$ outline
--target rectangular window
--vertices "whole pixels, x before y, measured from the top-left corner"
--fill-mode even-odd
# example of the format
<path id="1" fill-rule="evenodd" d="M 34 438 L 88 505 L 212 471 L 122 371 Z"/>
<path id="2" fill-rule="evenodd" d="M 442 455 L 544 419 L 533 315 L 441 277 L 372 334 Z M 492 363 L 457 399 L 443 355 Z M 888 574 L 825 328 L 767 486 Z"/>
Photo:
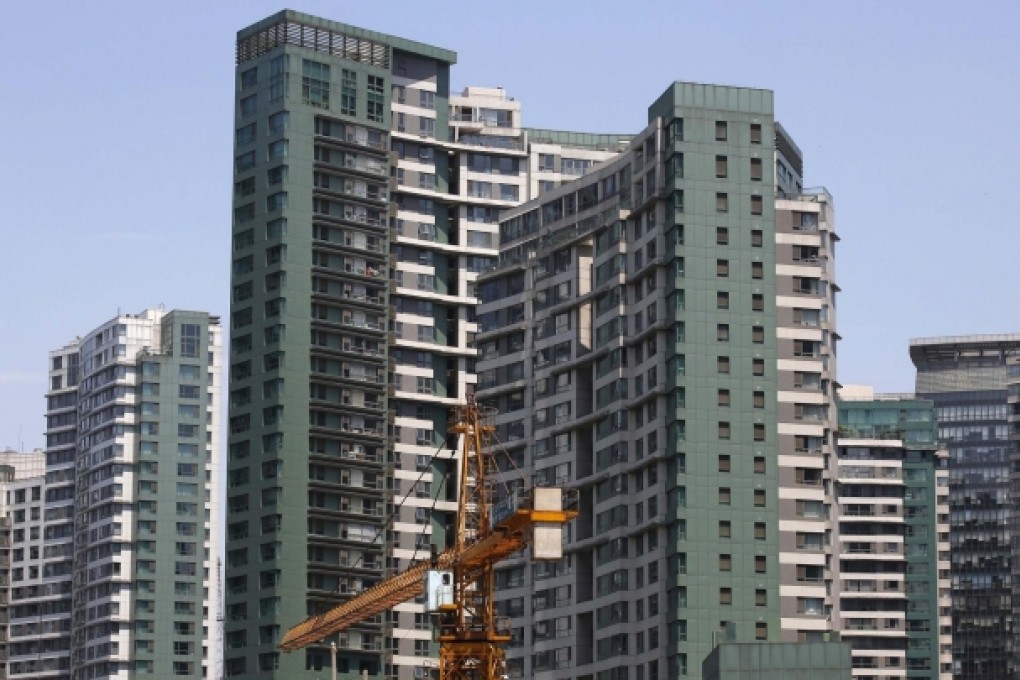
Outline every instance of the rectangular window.
<path id="1" fill-rule="evenodd" d="M 759 195 L 751 195 L 751 215 L 763 215 L 763 197 Z"/>
<path id="2" fill-rule="evenodd" d="M 366 116 L 370 121 L 381 122 L 384 120 L 384 100 L 385 82 L 383 77 L 368 75 L 367 80 Z"/>
<path id="3" fill-rule="evenodd" d="M 717 277 L 729 277 L 729 261 L 724 259 L 717 259 L 716 268 L 716 273 Z"/>
<path id="4" fill-rule="evenodd" d="M 716 192 L 716 208 L 717 212 L 722 213 L 728 212 L 728 194 L 723 192 Z"/>
<path id="5" fill-rule="evenodd" d="M 349 116 L 357 116 L 357 74 L 354 70 L 342 69 L 341 92 L 341 114 Z"/>
<path id="6" fill-rule="evenodd" d="M 752 247 L 763 247 L 763 234 L 762 230 L 752 230 L 751 235 L 751 243 Z"/>
<path id="7" fill-rule="evenodd" d="M 729 241 L 728 234 L 728 229 L 724 227 L 716 227 L 716 245 L 728 245 Z"/>
<path id="8" fill-rule="evenodd" d="M 726 121 L 715 121 L 715 141 L 727 141 L 728 137 L 728 127 Z"/>
<path id="9" fill-rule="evenodd" d="M 305 104 L 318 108 L 329 109 L 330 73 L 330 65 L 306 59 L 302 59 L 302 99 Z"/>
<path id="10" fill-rule="evenodd" d="M 750 142 L 753 144 L 762 144 L 762 128 L 760 123 L 752 123 L 750 126 Z"/>
<path id="11" fill-rule="evenodd" d="M 763 279 L 763 264 L 760 262 L 752 262 L 751 267 L 751 271 L 752 279 Z"/>
<path id="12" fill-rule="evenodd" d="M 729 389 L 719 389 L 717 392 L 717 405 L 721 407 L 729 407 L 731 402 L 731 397 Z"/>
<path id="13" fill-rule="evenodd" d="M 753 359 L 752 368 L 752 374 L 755 376 L 765 376 L 765 364 L 764 359 L 759 359 L 755 358 L 757 359 Z"/>
<path id="14" fill-rule="evenodd" d="M 718 455 L 718 471 L 721 472 L 727 473 L 731 471 L 731 456 L 724 454 Z"/>
<path id="15" fill-rule="evenodd" d="M 241 73 L 241 89 L 246 90 L 257 85 L 258 79 L 257 67 L 253 67 Z"/>
<path id="16" fill-rule="evenodd" d="M 726 374 L 730 373 L 730 358 L 727 356 L 718 356 L 717 359 L 717 372 L 721 374 Z"/>
<path id="17" fill-rule="evenodd" d="M 764 328 L 761 326 L 752 326 L 752 342 L 758 344 L 764 343 Z"/>
<path id="18" fill-rule="evenodd" d="M 729 440 L 731 435 L 731 430 L 730 423 L 724 421 L 718 423 L 718 438 L 722 440 Z"/>
<path id="19" fill-rule="evenodd" d="M 728 173 L 728 160 L 726 156 L 720 155 L 715 156 L 715 174 L 716 178 L 726 178 Z"/>
<path id="20" fill-rule="evenodd" d="M 758 489 L 754 491 L 754 507 L 766 507 L 766 491 Z"/>
<path id="21" fill-rule="evenodd" d="M 250 117 L 257 113 L 257 95 L 251 95 L 240 100 L 239 105 L 239 111 L 242 119 Z"/>
<path id="22" fill-rule="evenodd" d="M 717 309 L 724 310 L 729 308 L 729 292 L 717 292 Z"/>
<path id="23" fill-rule="evenodd" d="M 752 294 L 752 311 L 764 311 L 764 296 L 761 294 Z"/>
<path id="24" fill-rule="evenodd" d="M 725 342 L 729 341 L 729 324 L 717 324 L 717 341 L 721 342 Z"/>
<path id="25" fill-rule="evenodd" d="M 289 112 L 285 111 L 280 111 L 270 116 L 268 120 L 269 126 L 269 132 L 273 135 L 285 132 L 289 126 Z"/>
<path id="26" fill-rule="evenodd" d="M 256 123 L 253 122 L 241 128 L 236 131 L 235 144 L 238 147 L 254 142 L 256 138 L 256 131 L 257 133 Z"/>
<path id="27" fill-rule="evenodd" d="M 752 158 L 750 161 L 750 175 L 752 181 L 762 181 L 762 160 L 759 158 Z"/>

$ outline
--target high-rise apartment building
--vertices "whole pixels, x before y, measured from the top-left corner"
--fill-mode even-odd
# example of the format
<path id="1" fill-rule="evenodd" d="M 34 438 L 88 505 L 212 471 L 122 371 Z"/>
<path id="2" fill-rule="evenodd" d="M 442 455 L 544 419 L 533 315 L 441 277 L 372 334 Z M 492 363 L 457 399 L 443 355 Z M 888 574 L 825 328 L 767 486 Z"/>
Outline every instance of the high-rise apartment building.
<path id="1" fill-rule="evenodd" d="M 854 678 L 880 679 L 907 678 L 949 680 L 952 674 L 949 556 L 948 453 L 938 446 L 934 403 L 900 395 L 875 395 L 870 388 L 848 387 L 840 390 L 838 454 L 836 464 L 831 547 L 834 574 L 831 616 L 843 640 L 852 644 Z M 814 609 L 824 606 L 821 599 L 802 598 L 801 607 Z"/>
<path id="2" fill-rule="evenodd" d="M 910 345 L 910 356 L 916 368 L 916 396 L 935 402 L 940 444 L 949 451 L 949 501 L 951 556 L 952 618 L 954 677 L 963 680 L 989 680 L 1016 677 L 1018 670 L 1011 583 L 1011 528 L 1014 518 L 1010 489 L 1011 475 L 1007 386 L 1007 362 L 1018 354 L 1020 335 L 983 335 L 913 339 Z"/>
<path id="3" fill-rule="evenodd" d="M 458 94 L 450 90 L 450 69 L 457 55 L 443 49 L 285 10 L 238 33 L 232 283 L 225 637 L 225 675 L 235 677 L 317 677 L 331 664 L 328 643 L 282 656 L 275 647 L 282 631 L 429 554 L 429 545 L 443 546 L 456 504 L 455 485 L 446 483 L 457 443 L 446 439 L 448 408 L 462 400 L 474 384 L 475 279 L 497 256 L 501 213 L 538 192 L 583 173 L 618 150 L 621 137 L 534 131 L 535 143 L 521 126 L 521 105 L 499 88 L 467 87 Z M 400 678 L 425 677 L 435 665 L 431 628 L 420 603 L 400 605 L 383 620 L 366 622 L 337 637 L 339 673 L 357 677 L 362 671 Z"/>
<path id="4" fill-rule="evenodd" d="M 218 541 L 212 518 L 219 512 L 211 489 L 218 470 L 220 382 L 220 329 L 218 319 L 203 312 L 147 310 L 139 314 L 119 315 L 50 355 L 45 501 L 40 529 L 45 538 L 41 566 L 22 573 L 12 567 L 12 588 L 18 589 L 20 576 L 34 587 L 21 613 L 16 606 L 12 615 L 12 678 L 19 667 L 27 677 L 92 678 L 125 678 L 143 675 L 205 677 L 211 672 L 218 610 L 214 586 Z M 38 641 L 39 651 L 20 661 L 14 654 L 14 631 Z"/>
<path id="5" fill-rule="evenodd" d="M 569 532 L 563 560 L 553 565 L 508 562 L 497 575 L 501 611 L 517 620 L 508 671 L 512 677 L 616 679 L 697 676 L 716 640 L 822 640 L 831 627 L 823 612 L 799 606 L 806 596 L 830 605 L 831 568 L 826 554 L 795 543 L 800 535 L 823 540 L 831 530 L 826 469 L 834 450 L 835 308 L 833 207 L 827 192 L 803 192 L 800 152 L 774 119 L 771 91 L 675 82 L 649 109 L 647 125 L 617 157 L 507 213 L 500 225 L 500 260 L 480 281 L 479 397 L 498 407 L 497 430 L 506 482 L 569 485 L 580 490 L 581 514 Z"/>
<path id="6" fill-rule="evenodd" d="M 59 657 L 64 656 L 66 672 L 67 637 L 49 635 L 51 624 L 43 621 L 46 606 L 39 598 L 55 588 L 48 581 L 46 560 L 52 556 L 44 534 L 45 456 L 41 450 L 23 453 L 8 450 L 0 453 L 0 678 L 25 677 L 53 677 L 53 672 L 61 666 Z M 56 590 L 71 586 L 68 581 L 56 585 Z"/>

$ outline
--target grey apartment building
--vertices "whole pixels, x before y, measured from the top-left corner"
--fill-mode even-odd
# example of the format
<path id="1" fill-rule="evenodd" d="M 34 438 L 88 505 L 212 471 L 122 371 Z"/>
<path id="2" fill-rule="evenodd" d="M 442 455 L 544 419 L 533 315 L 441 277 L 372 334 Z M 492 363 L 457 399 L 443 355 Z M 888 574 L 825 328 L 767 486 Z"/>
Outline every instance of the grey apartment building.
<path id="1" fill-rule="evenodd" d="M 952 621 L 954 677 L 963 680 L 995 680 L 1018 677 L 1018 668 L 1012 579 L 1015 512 L 1010 490 L 1011 476 L 1010 410 L 1008 365 L 1016 365 L 1020 334 L 917 338 L 910 342 L 910 357 L 916 367 L 916 390 L 918 397 L 932 400 L 936 407 L 939 440 L 949 453 L 949 513 L 951 552 Z"/>
<path id="2" fill-rule="evenodd" d="M 497 432 L 509 485 L 523 472 L 530 482 L 567 485 L 580 491 L 581 513 L 569 534 L 562 562 L 551 565 L 510 562 L 498 573 L 500 609 L 516 621 L 509 670 L 511 677 L 619 679 L 695 676 L 717 640 L 822 640 L 832 628 L 824 607 L 831 605 L 830 513 L 827 468 L 835 450 L 835 232 L 832 199 L 825 191 L 803 191 L 801 152 L 774 119 L 771 91 L 675 82 L 649 107 L 647 125 L 617 157 L 507 213 L 500 225 L 500 261 L 479 279 L 479 398 L 498 407 Z"/>
<path id="3" fill-rule="evenodd" d="M 450 71 L 457 55 L 448 50 L 286 10 L 238 32 L 232 248 L 225 638 L 224 675 L 249 678 L 318 677 L 330 669 L 329 640 L 292 655 L 281 655 L 275 646 L 284 630 L 428 555 L 430 545 L 443 546 L 456 504 L 455 485 L 446 484 L 457 442 L 446 440 L 448 410 L 475 387 L 476 278 L 496 257 L 502 212 L 615 154 L 629 137 L 585 136 L 521 128 L 521 105 L 499 88 L 470 87 L 451 92 Z M 436 649 L 422 603 L 410 602 L 336 637 L 340 676 L 426 677 L 434 673 Z"/>
<path id="4" fill-rule="evenodd" d="M 12 593 L 24 592 L 24 600 L 11 608 L 10 677 L 79 679 L 189 676 L 206 678 L 215 668 L 216 617 L 215 578 L 219 540 L 212 518 L 219 513 L 211 488 L 218 472 L 220 413 L 220 320 L 204 312 L 152 309 L 136 314 L 120 314 L 50 354 L 44 504 L 40 527 L 44 540 L 41 566 L 11 564 Z"/>

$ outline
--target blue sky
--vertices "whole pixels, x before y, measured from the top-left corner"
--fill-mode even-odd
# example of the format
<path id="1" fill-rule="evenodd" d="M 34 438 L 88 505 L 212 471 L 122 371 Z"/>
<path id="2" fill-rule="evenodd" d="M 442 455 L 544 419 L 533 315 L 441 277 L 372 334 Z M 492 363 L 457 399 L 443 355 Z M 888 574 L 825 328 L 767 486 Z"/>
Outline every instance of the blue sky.
<path id="1" fill-rule="evenodd" d="M 917 1 L 776 2 L 663 0 L 656 2 L 405 2 L 370 3 L 307 1 L 291 8 L 452 49 L 460 55 L 451 86 L 501 85 L 522 103 L 525 126 L 614 132 L 637 131 L 644 126 L 647 106 L 675 79 L 774 89 L 778 116 L 805 153 L 806 185 L 825 186 L 834 194 L 841 243 L 837 252 L 841 382 L 873 384 L 882 391 L 910 391 L 914 377 L 907 351 L 909 337 L 1020 331 L 1017 296 L 1020 269 L 1013 264 L 1020 243 L 1013 192 L 1019 184 L 1020 109 L 1020 3 Z M 237 30 L 283 7 L 259 0 L 214 3 L 180 0 L 173 3 L 117 2 L 23 2 L 6 6 L 0 82 L 0 195 L 3 199 L 0 235 L 6 262 L 0 274 L 0 446 L 42 447 L 47 352 L 117 314 L 160 304 L 227 314 L 234 38 Z"/>

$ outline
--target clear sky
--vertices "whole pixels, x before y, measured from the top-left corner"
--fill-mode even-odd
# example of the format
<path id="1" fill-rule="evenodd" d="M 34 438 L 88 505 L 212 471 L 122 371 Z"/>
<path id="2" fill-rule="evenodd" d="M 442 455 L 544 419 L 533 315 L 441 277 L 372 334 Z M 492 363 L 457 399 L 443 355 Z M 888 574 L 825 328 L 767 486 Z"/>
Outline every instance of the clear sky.
<path id="1" fill-rule="evenodd" d="M 910 391 L 914 376 L 907 352 L 909 337 L 1020 331 L 1016 191 L 1020 184 L 1020 39 L 1018 2 L 874 1 L 548 1 L 330 2 L 309 0 L 291 8 L 456 50 L 452 87 L 501 85 L 522 103 L 525 126 L 612 132 L 640 131 L 649 105 L 674 79 L 774 89 L 777 115 L 805 153 L 806 185 L 828 187 L 837 210 L 840 354 L 838 375 L 843 383 L 869 383 L 884 391 Z M 284 7 L 264 0 L 237 2 L 22 2 L 5 3 L 0 54 L 0 250 L 5 254 L 0 283 L 0 447 L 43 447 L 47 352 L 117 314 L 159 305 L 227 314 L 235 31 Z"/>

